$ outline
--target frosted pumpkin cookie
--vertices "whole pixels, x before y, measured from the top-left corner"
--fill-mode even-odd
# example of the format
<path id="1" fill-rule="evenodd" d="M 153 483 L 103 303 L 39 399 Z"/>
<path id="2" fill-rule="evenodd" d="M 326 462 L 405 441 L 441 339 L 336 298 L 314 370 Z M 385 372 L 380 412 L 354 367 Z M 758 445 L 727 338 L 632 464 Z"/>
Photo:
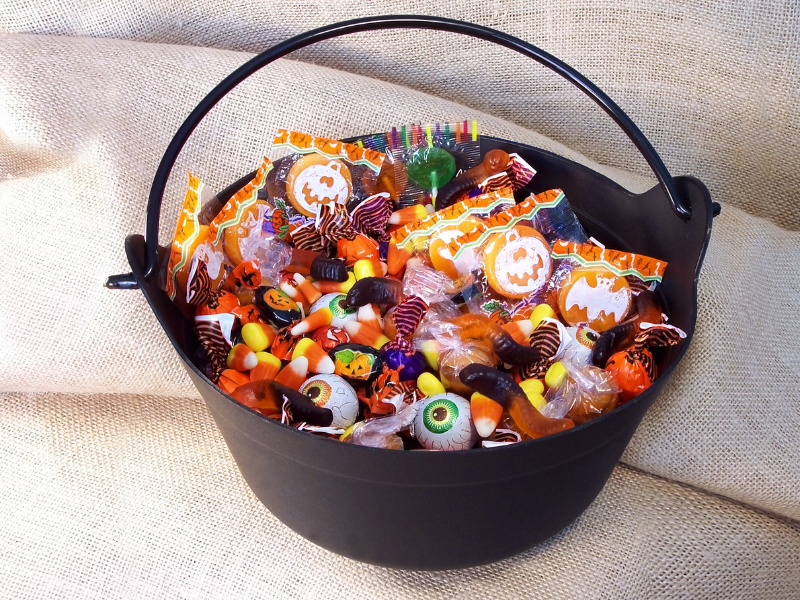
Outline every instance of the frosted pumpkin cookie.
<path id="1" fill-rule="evenodd" d="M 299 158 L 290 169 L 286 179 L 286 193 L 291 203 L 298 211 L 307 216 L 316 216 L 320 205 L 333 202 L 341 204 L 345 204 L 348 200 L 352 191 L 352 178 L 349 170 L 343 161 L 336 159 L 332 160 L 318 154 L 307 154 Z"/>
<path id="2" fill-rule="evenodd" d="M 543 236 L 531 227 L 518 225 L 505 232 L 497 233 L 490 238 L 484 252 L 484 270 L 489 284 L 497 293 L 509 298 L 524 298 L 542 289 L 550 278 L 552 266 L 549 246 Z"/>

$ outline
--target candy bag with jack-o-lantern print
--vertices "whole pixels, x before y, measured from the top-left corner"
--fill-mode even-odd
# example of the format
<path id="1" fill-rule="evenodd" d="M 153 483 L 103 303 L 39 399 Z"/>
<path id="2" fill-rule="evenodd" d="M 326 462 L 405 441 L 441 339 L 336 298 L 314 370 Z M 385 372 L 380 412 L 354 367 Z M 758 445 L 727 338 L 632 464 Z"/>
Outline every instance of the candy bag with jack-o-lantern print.
<path id="1" fill-rule="evenodd" d="M 663 276 L 667 263 L 647 256 L 606 248 L 593 240 L 583 244 L 558 239 L 553 245 L 551 254 L 555 265 L 547 290 L 547 301 L 569 326 L 587 326 L 600 334 L 620 323 L 628 316 L 633 304 L 633 298 L 642 289 L 653 289 Z"/>
<path id="2" fill-rule="evenodd" d="M 522 306 L 534 306 L 542 296 L 552 272 L 551 244 L 563 233 L 576 240 L 585 240 L 586 236 L 561 190 L 556 189 L 530 196 L 521 202 L 490 213 L 473 220 L 460 216 L 449 226 L 442 226 L 439 231 L 448 234 L 446 238 L 436 231 L 430 236 L 429 253 L 434 266 L 446 272 L 454 267 L 460 276 L 465 277 L 467 269 L 472 277 L 471 289 L 464 297 L 471 312 L 501 315 L 506 320 Z M 493 193 L 514 200 L 510 190 L 501 190 Z M 485 194 L 466 202 L 475 202 L 493 195 Z M 449 260 L 436 260 L 444 257 Z"/>
<path id="3" fill-rule="evenodd" d="M 317 216 L 320 206 L 332 203 L 346 205 L 352 200 L 362 200 L 373 194 L 366 189 L 374 189 L 385 158 L 384 153 L 344 142 L 280 129 L 273 140 L 273 148 L 290 148 L 292 154 L 277 161 L 273 193 L 275 202 L 279 199 L 285 202 L 287 212 L 299 214 L 312 219 Z"/>

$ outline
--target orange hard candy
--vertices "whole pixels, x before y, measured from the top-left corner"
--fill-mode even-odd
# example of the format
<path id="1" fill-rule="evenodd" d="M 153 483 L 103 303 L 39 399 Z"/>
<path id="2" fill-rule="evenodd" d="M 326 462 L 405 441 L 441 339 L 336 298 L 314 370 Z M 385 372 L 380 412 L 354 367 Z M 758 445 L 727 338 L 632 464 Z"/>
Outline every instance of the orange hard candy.
<path id="1" fill-rule="evenodd" d="M 337 254 L 339 258 L 343 258 L 347 266 L 353 266 L 357 261 L 367 259 L 379 259 L 379 248 L 377 243 L 369 237 L 359 233 L 352 241 L 345 238 L 340 239 L 337 245 Z"/>

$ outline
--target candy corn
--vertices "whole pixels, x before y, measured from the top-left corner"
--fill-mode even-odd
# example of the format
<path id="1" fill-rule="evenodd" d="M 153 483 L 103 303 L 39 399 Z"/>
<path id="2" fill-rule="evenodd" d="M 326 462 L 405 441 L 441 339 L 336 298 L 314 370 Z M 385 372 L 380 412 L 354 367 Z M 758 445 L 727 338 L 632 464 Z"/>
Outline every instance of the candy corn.
<path id="1" fill-rule="evenodd" d="M 544 303 L 536 306 L 530 314 L 529 319 L 535 328 L 539 325 L 544 318 L 556 318 L 555 312 L 553 310 L 548 304 Z"/>
<path id="2" fill-rule="evenodd" d="M 394 240 L 390 241 L 388 249 L 387 262 L 388 273 L 392 275 L 397 275 L 403 268 L 411 257 L 414 248 L 412 244 L 408 244 L 397 246 L 394 241 Z"/>
<path id="3" fill-rule="evenodd" d="M 331 324 L 333 319 L 333 315 L 330 309 L 326 307 L 323 307 L 318 309 L 292 328 L 290 331 L 291 335 L 298 336 Z"/>
<path id="4" fill-rule="evenodd" d="M 549 388 L 558 388 L 567 376 L 568 374 L 566 368 L 562 362 L 559 361 L 552 364 L 545 375 L 545 382 Z"/>
<path id="5" fill-rule="evenodd" d="M 246 345 L 255 352 L 260 352 L 271 346 L 277 334 L 275 328 L 268 324 L 257 322 L 250 322 L 243 325 L 241 332 L 242 337 Z"/>
<path id="6" fill-rule="evenodd" d="M 370 346 L 376 349 L 380 349 L 384 345 L 390 341 L 381 331 L 372 328 L 357 321 L 349 321 L 345 323 L 344 327 L 352 341 L 364 345 Z"/>
<path id="7" fill-rule="evenodd" d="M 297 288 L 308 301 L 311 305 L 322 296 L 322 292 L 307 280 L 300 273 L 295 273 L 294 276 L 295 283 Z"/>
<path id="8" fill-rule="evenodd" d="M 305 357 L 308 362 L 308 371 L 319 374 L 333 374 L 335 370 L 333 361 L 322 348 L 318 343 L 308 338 L 303 338 L 296 344 L 292 354 L 292 359 L 294 360 L 301 357 Z"/>
<path id="9" fill-rule="evenodd" d="M 355 283 L 356 279 L 355 275 L 352 272 L 348 274 L 348 279 L 344 282 L 338 282 L 323 280 L 314 281 L 312 285 L 318 289 L 322 294 L 335 293 L 344 293 L 346 294 Z"/>
<path id="10" fill-rule="evenodd" d="M 444 386 L 432 373 L 424 372 L 417 378 L 417 387 L 426 397 L 430 397 L 439 394 L 447 393 Z"/>
<path id="11" fill-rule="evenodd" d="M 436 340 L 424 340 L 419 346 L 419 351 L 421 352 L 432 369 L 439 371 L 439 356 L 442 350 L 441 344 Z"/>
<path id="12" fill-rule="evenodd" d="M 359 280 L 368 277 L 381 277 L 387 274 L 388 269 L 382 261 L 375 259 L 362 259 L 353 264 L 353 273 L 356 280 Z"/>
<path id="13" fill-rule="evenodd" d="M 250 381 L 256 381 L 264 379 L 274 379 L 281 369 L 281 361 L 271 353 L 265 352 L 257 352 L 256 355 L 258 362 L 256 366 L 250 371 Z"/>
<path id="14" fill-rule="evenodd" d="M 257 359 L 254 352 L 245 344 L 236 344 L 231 349 L 227 357 L 226 363 L 229 368 L 239 371 L 248 371 L 257 365 Z"/>
<path id="15" fill-rule="evenodd" d="M 280 284 L 280 290 L 292 299 L 301 309 L 304 316 L 308 315 L 310 311 L 310 304 L 304 295 L 297 289 L 293 283 L 285 281 Z"/>
<path id="16" fill-rule="evenodd" d="M 374 329 L 381 331 L 383 331 L 383 328 L 380 317 L 380 312 L 375 304 L 367 304 L 358 308 L 357 315 L 357 321 Z"/>
<path id="17" fill-rule="evenodd" d="M 472 419 L 476 430 L 481 437 L 486 438 L 490 436 L 496 428 L 502 415 L 503 407 L 497 402 L 475 391 L 471 397 L 470 404 Z"/>
<path id="18" fill-rule="evenodd" d="M 425 205 L 417 204 L 415 205 L 406 207 L 393 212 L 390 216 L 388 221 L 389 225 L 397 225 L 401 226 L 412 222 L 418 219 L 424 218 L 433 212 L 433 205 Z"/>
<path id="19" fill-rule="evenodd" d="M 226 369 L 221 373 L 218 385 L 223 391 L 231 395 L 235 389 L 241 385 L 249 382 L 250 380 L 246 374 L 232 369 Z"/>
<path id="20" fill-rule="evenodd" d="M 518 344 L 527 344 L 528 340 L 534 329 L 533 323 L 530 320 L 526 319 L 524 320 L 514 321 L 501 325 L 502 328 L 507 331 Z"/>
<path id="21" fill-rule="evenodd" d="M 300 388 L 306 379 L 308 374 L 309 360 L 304 356 L 299 356 L 293 360 L 278 373 L 274 380 L 296 390 Z"/>
<path id="22" fill-rule="evenodd" d="M 544 397 L 543 398 L 544 387 L 543 383 L 537 379 L 529 379 L 521 382 L 520 386 L 523 390 L 530 401 L 537 410 L 541 411 L 547 403 Z"/>

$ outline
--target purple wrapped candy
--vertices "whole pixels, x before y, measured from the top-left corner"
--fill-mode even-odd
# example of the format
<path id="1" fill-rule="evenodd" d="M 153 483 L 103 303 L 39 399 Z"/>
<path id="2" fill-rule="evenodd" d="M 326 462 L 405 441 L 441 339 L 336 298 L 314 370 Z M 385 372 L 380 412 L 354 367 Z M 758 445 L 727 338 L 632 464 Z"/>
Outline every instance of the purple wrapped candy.
<path id="1" fill-rule="evenodd" d="M 400 349 L 394 348 L 388 348 L 381 351 L 384 361 L 391 369 L 400 370 L 400 375 L 401 381 L 416 380 L 426 369 L 426 364 L 423 356 L 420 352 L 407 353 Z"/>

